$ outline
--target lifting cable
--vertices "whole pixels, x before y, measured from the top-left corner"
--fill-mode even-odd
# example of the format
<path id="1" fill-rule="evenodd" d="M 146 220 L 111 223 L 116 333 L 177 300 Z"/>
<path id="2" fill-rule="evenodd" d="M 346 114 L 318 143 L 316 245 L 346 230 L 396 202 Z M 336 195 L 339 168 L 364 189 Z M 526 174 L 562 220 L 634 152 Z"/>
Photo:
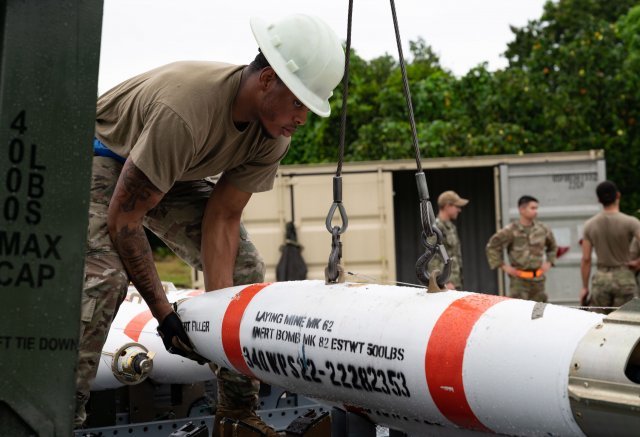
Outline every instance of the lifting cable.
<path id="1" fill-rule="evenodd" d="M 340 263 L 342 255 L 342 244 L 340 240 L 340 235 L 346 231 L 348 226 L 348 217 L 342 201 L 342 180 L 341 176 L 344 154 L 348 90 L 350 59 L 351 35 L 352 22 L 353 0 L 349 0 L 348 13 L 347 38 L 346 43 L 345 66 L 343 78 L 343 89 L 339 146 L 339 156 L 336 174 L 333 178 L 333 202 L 327 215 L 325 224 L 327 229 L 332 236 L 332 244 L 328 264 L 325 270 L 325 280 L 327 284 L 344 282 L 344 269 Z M 338 208 L 343 226 L 332 226 L 332 220 L 335 214 L 336 209 Z"/>
<path id="2" fill-rule="evenodd" d="M 409 119 L 412 131 L 413 145 L 417 167 L 416 180 L 420 204 L 420 211 L 422 230 L 421 241 L 426 250 L 419 258 L 416 264 L 416 272 L 418 280 L 425 286 L 429 284 L 431 273 L 427 271 L 429 262 L 438 254 L 442 259 L 444 264 L 443 270 L 436 278 L 437 285 L 442 289 L 449 278 L 451 270 L 451 261 L 443 244 L 443 234 L 435 224 L 435 217 L 429 196 L 425 173 L 422 168 L 416 128 L 408 80 L 404 60 L 394 0 L 390 0 L 399 58 L 399 63 L 402 75 L 404 92 L 409 115 Z"/>
<path id="3" fill-rule="evenodd" d="M 403 54 L 394 0 L 390 2 L 403 82 L 403 86 L 412 133 L 413 145 L 417 167 L 416 180 L 420 204 L 420 212 L 422 229 L 421 241 L 426 250 L 419 258 L 416 264 L 416 272 L 418 280 L 424 285 L 428 285 L 431 278 L 431 273 L 427 271 L 429 262 L 437 255 L 442 258 L 444 265 L 443 270 L 436 278 L 437 285 L 442 289 L 449 278 L 451 271 L 451 261 L 444 247 L 442 233 L 435 224 L 435 216 L 430 200 L 425 174 L 422 168 L 416 128 L 410 92 Z M 334 200 L 326 219 L 326 228 L 332 235 L 332 248 L 325 274 L 326 283 L 344 282 L 344 271 L 340 263 L 342 252 L 342 244 L 339 236 L 347 230 L 348 218 L 342 202 L 342 188 L 341 173 L 344 156 L 344 147 L 346 124 L 351 38 L 353 0 L 349 0 L 345 68 L 343 79 L 343 93 L 338 166 L 333 181 L 333 194 Z M 332 226 L 332 220 L 337 208 L 342 220 L 342 227 Z"/>

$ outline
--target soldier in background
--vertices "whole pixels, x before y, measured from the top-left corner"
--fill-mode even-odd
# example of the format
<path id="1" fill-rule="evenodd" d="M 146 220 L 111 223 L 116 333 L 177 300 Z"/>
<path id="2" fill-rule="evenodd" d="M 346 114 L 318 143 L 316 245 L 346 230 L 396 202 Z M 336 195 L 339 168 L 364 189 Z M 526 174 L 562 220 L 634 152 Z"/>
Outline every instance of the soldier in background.
<path id="1" fill-rule="evenodd" d="M 638 287 L 632 270 L 637 269 L 639 260 L 632 260 L 630 248 L 633 238 L 640 238 L 640 220 L 632 216 L 622 213 L 619 209 L 620 193 L 614 183 L 610 181 L 604 181 L 597 186 L 596 193 L 599 201 L 603 206 L 603 210 L 585 222 L 582 246 L 581 274 L 583 287 L 580 294 L 580 302 L 590 301 L 589 306 L 596 307 L 617 307 L 622 305 L 638 294 Z M 594 248 L 597 256 L 597 269 L 591 280 L 591 290 L 589 290 L 589 278 L 591 270 L 591 258 Z M 597 308 L 593 311 L 608 313 L 612 311 Z"/>
<path id="2" fill-rule="evenodd" d="M 452 220 L 456 220 L 462 209 L 469 201 L 460 197 L 455 191 L 444 191 L 438 198 L 438 216 L 435 223 L 442 233 L 444 246 L 451 261 L 451 272 L 449 280 L 445 285 L 448 289 L 461 290 L 463 286 L 462 265 L 461 246 L 456 227 Z M 439 257 L 435 257 L 429 264 L 429 271 L 436 269 L 442 271 L 443 267 L 443 262 Z"/>
<path id="3" fill-rule="evenodd" d="M 537 199 L 531 196 L 525 195 L 518 200 L 519 220 L 511 223 L 491 237 L 486 247 L 487 258 L 491 269 L 500 268 L 510 276 L 509 296 L 511 297 L 547 303 L 548 297 L 545 291 L 545 275 L 554 263 L 557 255 L 557 245 L 552 232 L 546 225 L 536 220 L 539 203 Z M 503 262 L 503 252 L 506 248 L 508 256 L 509 264 Z"/>

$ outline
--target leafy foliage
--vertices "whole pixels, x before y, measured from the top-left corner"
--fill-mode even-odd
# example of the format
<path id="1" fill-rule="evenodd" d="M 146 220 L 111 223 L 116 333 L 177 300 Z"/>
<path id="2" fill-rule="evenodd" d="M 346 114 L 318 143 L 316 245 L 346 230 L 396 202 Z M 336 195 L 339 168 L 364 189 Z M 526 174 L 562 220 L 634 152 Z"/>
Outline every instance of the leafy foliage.
<path id="1" fill-rule="evenodd" d="M 542 16 L 521 28 L 512 28 L 514 38 L 504 53 L 510 64 L 503 70 L 489 72 L 485 64 L 478 65 L 462 77 L 457 78 L 441 66 L 438 58 L 423 39 L 410 43 L 410 59 L 406 65 L 421 154 L 425 156 L 469 156 L 486 154 L 542 152 L 602 149 L 606 151 L 608 177 L 617 183 L 623 194 L 623 209 L 635 213 L 640 207 L 640 188 L 636 174 L 640 157 L 640 6 L 637 1 L 561 0 L 546 3 Z M 345 147 L 345 160 L 372 160 L 414 158 L 412 137 L 399 63 L 388 54 L 369 61 L 363 59 L 352 49 Z M 332 101 L 332 115 L 328 118 L 310 117 L 306 125 L 299 129 L 285 163 L 336 162 L 339 142 L 342 86 L 338 86 Z"/>

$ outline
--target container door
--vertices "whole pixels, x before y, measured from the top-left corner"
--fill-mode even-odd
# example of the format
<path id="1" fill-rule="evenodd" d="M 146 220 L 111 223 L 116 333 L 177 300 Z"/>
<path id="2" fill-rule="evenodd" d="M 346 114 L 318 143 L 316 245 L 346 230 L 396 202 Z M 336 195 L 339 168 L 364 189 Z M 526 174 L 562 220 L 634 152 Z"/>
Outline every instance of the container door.
<path id="1" fill-rule="evenodd" d="M 332 174 L 312 175 L 291 175 L 279 177 L 273 191 L 253 195 L 243 214 L 243 220 L 252 240 L 264 259 L 267 267 L 266 281 L 275 281 L 275 269 L 280 257 L 280 247 L 284 242 L 285 223 L 294 219 L 299 242 L 303 245 L 302 255 L 308 267 L 308 279 L 323 279 L 331 249 L 331 236 L 325 225 L 325 219 L 333 201 Z M 342 264 L 346 270 L 357 275 L 346 275 L 346 280 L 366 279 L 379 283 L 395 280 L 394 235 L 392 178 L 390 173 L 380 171 L 361 173 L 343 173 L 343 201 L 348 217 L 348 230 L 340 237 L 343 244 Z M 334 225 L 341 225 L 340 216 L 336 210 Z"/>

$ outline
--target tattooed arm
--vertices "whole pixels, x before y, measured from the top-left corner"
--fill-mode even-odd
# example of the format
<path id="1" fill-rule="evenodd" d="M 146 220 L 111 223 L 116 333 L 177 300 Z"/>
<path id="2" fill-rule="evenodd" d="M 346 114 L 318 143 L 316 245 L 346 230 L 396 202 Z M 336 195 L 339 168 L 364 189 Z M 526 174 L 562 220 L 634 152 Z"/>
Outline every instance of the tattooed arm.
<path id="1" fill-rule="evenodd" d="M 143 219 L 147 212 L 158 204 L 164 194 L 151 183 L 144 173 L 137 168 L 130 159 L 127 159 L 120 175 L 109 206 L 107 223 L 111 239 L 122 260 L 131 280 L 148 305 L 154 317 L 160 322 L 171 312 L 172 308 L 167 299 L 157 272 L 153 259 L 151 249 L 142 225 Z"/>
<path id="2" fill-rule="evenodd" d="M 209 291 L 232 286 L 235 261 L 238 249 L 240 222 L 242 211 L 251 197 L 251 193 L 244 192 L 234 187 L 223 175 L 218 182 L 207 204 L 202 224 L 202 231 L 201 252 L 205 285 L 205 289 Z"/>

